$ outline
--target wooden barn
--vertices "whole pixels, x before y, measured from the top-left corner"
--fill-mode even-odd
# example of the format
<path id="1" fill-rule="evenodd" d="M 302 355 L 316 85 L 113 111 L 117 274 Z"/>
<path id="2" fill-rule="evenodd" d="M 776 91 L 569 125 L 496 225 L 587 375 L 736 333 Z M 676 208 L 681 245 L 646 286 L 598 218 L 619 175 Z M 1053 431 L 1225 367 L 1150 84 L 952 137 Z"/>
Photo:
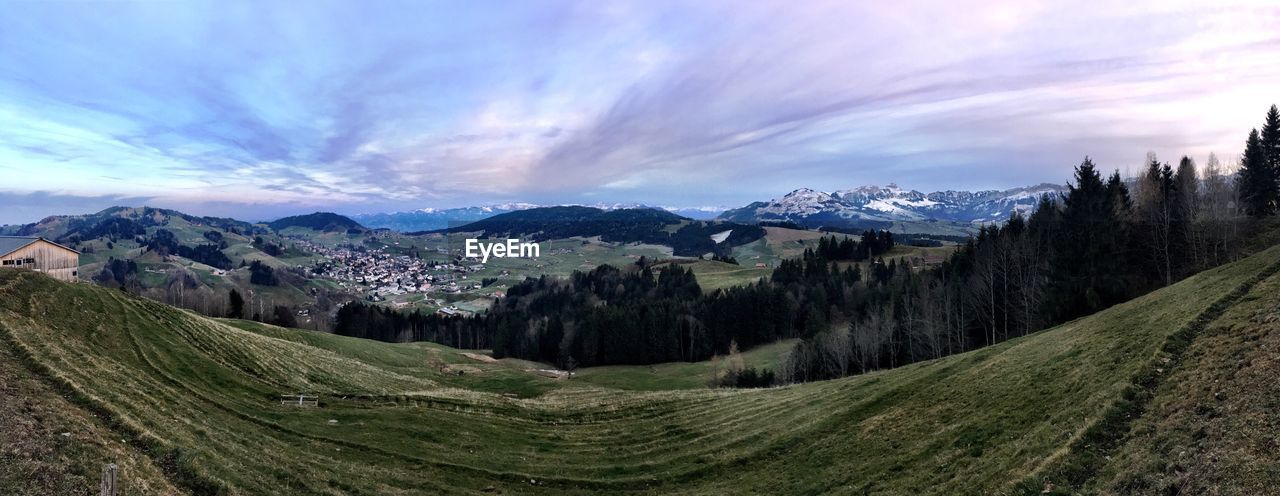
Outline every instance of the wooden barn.
<path id="1" fill-rule="evenodd" d="M 78 279 L 79 252 L 75 250 L 39 237 L 9 236 L 0 236 L 0 269 L 16 268 L 33 270 L 45 273 L 59 280 L 74 281 Z"/>

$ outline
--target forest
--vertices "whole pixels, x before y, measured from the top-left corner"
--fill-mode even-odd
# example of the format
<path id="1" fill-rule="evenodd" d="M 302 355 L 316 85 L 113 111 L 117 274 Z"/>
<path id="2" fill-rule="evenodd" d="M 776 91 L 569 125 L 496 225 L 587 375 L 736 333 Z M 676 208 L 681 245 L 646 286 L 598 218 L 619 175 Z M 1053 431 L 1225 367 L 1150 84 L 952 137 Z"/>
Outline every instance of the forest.
<path id="1" fill-rule="evenodd" d="M 691 270 L 677 264 L 658 264 L 643 258 L 624 268 L 602 265 L 587 272 L 577 271 L 566 279 L 550 277 L 529 278 L 512 286 L 487 314 L 465 320 L 413 314 L 404 315 L 361 303 L 347 304 L 338 314 L 335 333 L 392 341 L 424 339 L 449 344 L 492 348 L 495 358 L 510 357 L 544 361 L 564 367 L 704 360 L 729 351 L 734 345 L 746 348 L 787 338 L 812 336 L 830 327 L 833 304 L 845 304 L 838 288 L 862 279 L 858 265 L 828 269 L 828 262 L 810 253 L 804 260 L 786 260 L 769 280 L 704 294 Z M 891 233 L 867 231 L 860 241 L 835 242 L 836 237 L 823 238 L 817 246 L 851 260 L 866 260 L 885 253 L 894 246 Z M 888 274 L 878 269 L 874 275 Z"/>
<path id="2" fill-rule="evenodd" d="M 1073 182 L 1062 197 L 1044 197 L 1028 219 L 1016 214 L 1002 226 L 986 226 L 939 267 L 916 272 L 888 266 L 885 274 L 845 288 L 854 304 L 841 310 L 848 323 L 802 340 L 776 372 L 780 382 L 797 382 L 838 377 L 944 356 L 1003 341 L 1101 310 L 1238 257 L 1257 219 L 1277 212 L 1277 183 L 1280 179 L 1280 113 L 1272 105 L 1261 132 L 1251 131 L 1237 173 L 1227 170 L 1213 154 L 1201 170 L 1190 157 L 1182 157 L 1174 167 L 1149 153 L 1142 173 L 1132 181 L 1124 181 L 1117 170 L 1105 178 L 1088 157 L 1076 168 Z"/>

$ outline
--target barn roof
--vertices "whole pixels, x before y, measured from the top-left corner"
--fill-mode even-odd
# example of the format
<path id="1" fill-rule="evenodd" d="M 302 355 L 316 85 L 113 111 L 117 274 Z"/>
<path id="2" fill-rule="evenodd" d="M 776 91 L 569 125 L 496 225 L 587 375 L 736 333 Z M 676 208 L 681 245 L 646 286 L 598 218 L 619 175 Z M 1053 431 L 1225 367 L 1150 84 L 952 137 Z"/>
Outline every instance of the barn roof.
<path id="1" fill-rule="evenodd" d="M 81 252 L 48 240 L 41 237 L 17 236 L 0 236 L 0 256 L 6 255 L 11 253 L 38 241 L 43 240 L 49 243 L 62 248 L 79 254 Z"/>

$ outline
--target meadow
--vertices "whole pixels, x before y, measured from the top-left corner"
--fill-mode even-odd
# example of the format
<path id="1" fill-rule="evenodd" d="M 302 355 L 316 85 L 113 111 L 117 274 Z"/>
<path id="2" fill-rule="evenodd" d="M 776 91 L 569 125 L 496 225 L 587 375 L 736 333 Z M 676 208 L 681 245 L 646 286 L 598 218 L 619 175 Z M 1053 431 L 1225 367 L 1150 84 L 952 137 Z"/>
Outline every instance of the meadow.
<path id="1" fill-rule="evenodd" d="M 10 359 L 99 419 L 94 425 L 73 429 L 72 438 L 101 442 L 103 428 L 145 457 L 126 480 L 131 494 L 165 494 L 164 480 L 197 494 L 472 494 L 476 493 L 797 494 L 999 494 L 1117 487 L 1164 490 L 1156 474 L 1145 486 L 1130 483 L 1157 458 L 1129 441 L 1153 434 L 1180 440 L 1176 427 L 1125 405 L 1152 405 L 1153 414 L 1176 408 L 1181 390 L 1211 379 L 1174 369 L 1174 379 L 1146 381 L 1160 364 L 1195 363 L 1198 355 L 1170 345 L 1190 342 L 1205 320 L 1212 337 L 1219 315 L 1232 329 L 1255 328 L 1256 312 L 1276 308 L 1280 248 L 1273 248 L 1091 316 L 973 352 L 838 380 L 754 390 L 696 388 L 692 379 L 706 371 L 695 364 L 674 364 L 636 370 L 585 370 L 575 379 L 549 379 L 525 372 L 536 363 L 486 363 L 436 345 L 376 343 L 242 322 L 217 320 L 88 284 L 64 284 L 31 272 L 0 270 L 0 334 Z M 319 396 L 319 408 L 282 407 L 279 395 L 302 393 Z M 107 450 L 76 451 L 90 468 L 120 456 Z M 1082 443 L 1098 436 L 1108 441 L 1104 459 Z M 1248 436 L 1237 436 L 1212 448 L 1228 454 Z M 1135 402 L 1135 386 L 1149 384 L 1158 392 Z M 1118 408 L 1141 416 L 1118 422 L 1113 414 Z M 777 358 L 767 347 L 754 353 Z"/>

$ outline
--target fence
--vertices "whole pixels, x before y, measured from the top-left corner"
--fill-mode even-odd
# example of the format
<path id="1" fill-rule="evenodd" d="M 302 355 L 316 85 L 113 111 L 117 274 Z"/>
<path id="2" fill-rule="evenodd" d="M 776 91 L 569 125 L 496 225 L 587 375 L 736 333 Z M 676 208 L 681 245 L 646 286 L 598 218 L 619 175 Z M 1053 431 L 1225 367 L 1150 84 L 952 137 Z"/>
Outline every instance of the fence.
<path id="1" fill-rule="evenodd" d="M 117 465 L 114 463 L 110 463 L 104 466 L 100 488 L 100 496 L 117 496 L 118 492 L 117 477 Z"/>
<path id="2" fill-rule="evenodd" d="M 281 395 L 280 399 L 281 405 L 287 406 L 306 407 L 318 407 L 318 396 L 296 395 Z"/>

